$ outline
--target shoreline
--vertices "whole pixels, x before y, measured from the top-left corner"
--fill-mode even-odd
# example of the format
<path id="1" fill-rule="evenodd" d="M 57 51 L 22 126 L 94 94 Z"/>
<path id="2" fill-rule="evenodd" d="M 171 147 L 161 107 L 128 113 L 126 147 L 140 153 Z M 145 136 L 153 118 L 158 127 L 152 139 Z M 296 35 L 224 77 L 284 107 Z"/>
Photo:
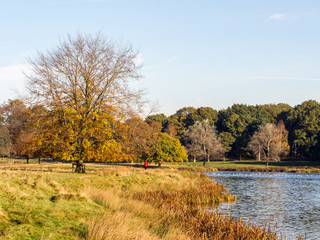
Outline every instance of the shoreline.
<path id="1" fill-rule="evenodd" d="M 320 162 L 309 162 L 303 161 L 295 162 L 289 161 L 291 162 L 282 161 L 284 162 L 271 162 L 267 168 L 263 162 L 251 161 L 214 161 L 207 163 L 205 167 L 203 167 L 202 162 L 195 162 L 197 163 L 192 162 L 175 164 L 168 164 L 168 166 L 191 171 L 198 171 L 202 172 L 209 171 L 237 171 L 241 172 L 245 171 L 250 172 L 277 172 L 300 173 L 320 173 Z"/>

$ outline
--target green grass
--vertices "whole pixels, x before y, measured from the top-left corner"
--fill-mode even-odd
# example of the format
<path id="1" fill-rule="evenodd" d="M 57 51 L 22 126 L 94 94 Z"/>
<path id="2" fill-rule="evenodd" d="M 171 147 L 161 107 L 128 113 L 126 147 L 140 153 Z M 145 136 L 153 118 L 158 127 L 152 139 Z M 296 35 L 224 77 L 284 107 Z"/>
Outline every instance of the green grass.
<path id="1" fill-rule="evenodd" d="M 141 167 L 86 164 L 87 174 L 76 174 L 71 172 L 71 164 L 54 163 L 32 164 L 20 164 L 15 162 L 0 164 L 0 239 L 149 239 L 206 239 L 210 236 L 218 236 L 214 235 L 217 229 L 213 226 L 221 226 L 220 236 L 229 236 L 237 231 L 243 239 L 261 239 L 257 236 L 274 236 L 274 233 L 268 233 L 256 226 L 254 232 L 251 231 L 252 227 L 236 220 L 226 218 L 219 215 L 207 214 L 201 210 L 200 206 L 204 204 L 216 204 L 222 201 L 233 201 L 235 197 L 227 193 L 224 187 L 210 181 L 205 175 L 195 171 L 181 171 L 177 165 L 160 168 L 151 168 L 146 171 Z M 275 239 L 271 237 L 265 239 Z"/>
<path id="2" fill-rule="evenodd" d="M 85 218 L 91 215 L 93 216 L 101 211 L 100 207 L 94 204 L 79 194 L 73 186 L 73 182 L 77 179 L 70 179 L 68 174 L 51 173 L 32 172 L 24 170 L 17 171 L 9 170 L 2 170 L 0 181 L 0 204 L 2 213 L 2 223 L 0 231 L 1 235 L 5 236 L 5 239 L 76 239 L 81 232 L 85 223 Z"/>

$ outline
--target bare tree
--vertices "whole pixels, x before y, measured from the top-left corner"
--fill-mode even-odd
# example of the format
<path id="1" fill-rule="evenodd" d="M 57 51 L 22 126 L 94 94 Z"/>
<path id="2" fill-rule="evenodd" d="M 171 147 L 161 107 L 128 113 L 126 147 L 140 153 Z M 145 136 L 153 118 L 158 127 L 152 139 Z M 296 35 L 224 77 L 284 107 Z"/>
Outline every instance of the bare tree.
<path id="1" fill-rule="evenodd" d="M 254 133 L 248 146 L 248 149 L 252 151 L 257 158 L 258 161 L 260 161 L 262 156 L 266 160 L 266 164 L 268 167 L 269 160 L 273 160 L 278 161 L 280 160 L 280 156 L 285 156 L 288 152 L 289 148 L 288 143 L 288 134 L 282 122 L 277 125 L 270 123 L 267 124 L 259 127 L 259 129 Z"/>
<path id="2" fill-rule="evenodd" d="M 130 81 L 142 77 L 139 73 L 140 66 L 136 65 L 136 60 L 138 53 L 133 50 L 131 46 L 122 46 L 117 42 L 107 41 L 100 33 L 94 37 L 87 35 L 78 34 L 74 39 L 70 36 L 65 40 L 61 41 L 59 47 L 45 53 L 38 52 L 37 58 L 28 60 L 31 64 L 32 72 L 26 77 L 28 78 L 27 87 L 29 91 L 40 103 L 48 108 L 57 108 L 63 110 L 67 107 L 72 107 L 84 115 L 88 115 L 92 111 L 103 109 L 106 105 L 114 107 L 123 114 L 131 114 L 141 110 L 141 91 L 133 91 L 128 85 Z"/>
<path id="3" fill-rule="evenodd" d="M 288 155 L 290 149 L 288 141 L 288 131 L 286 130 L 284 122 L 282 120 L 277 124 L 276 129 L 277 133 L 276 135 L 275 142 L 278 146 L 279 157 L 284 157 Z"/>
<path id="4" fill-rule="evenodd" d="M 74 39 L 70 36 L 60 42 L 58 47 L 44 53 L 39 52 L 35 59 L 29 59 L 32 70 L 27 76 L 27 87 L 32 97 L 33 102 L 44 106 L 48 111 L 47 117 L 54 118 L 53 135 L 65 140 L 65 145 L 61 144 L 61 148 L 53 151 L 63 151 L 63 156 L 69 156 L 69 159 L 76 161 L 77 165 L 76 171 L 84 171 L 80 169 L 87 147 L 95 145 L 97 149 L 97 144 L 103 145 L 104 140 L 102 136 L 110 119 L 124 119 L 128 116 L 138 115 L 141 111 L 143 103 L 141 91 L 130 88 L 129 83 L 140 78 L 139 71 L 140 67 L 137 62 L 138 53 L 133 50 L 131 46 L 124 46 L 117 42 L 107 40 L 100 34 L 94 36 L 78 34 Z M 56 141 L 54 147 L 58 147 Z M 45 127 L 47 132 L 49 127 Z"/>
<path id="5" fill-rule="evenodd" d="M 205 161 L 209 162 L 211 158 L 219 157 L 224 154 L 224 149 L 217 136 L 216 130 L 214 126 L 211 126 L 209 120 L 205 120 L 202 122 L 197 122 L 192 126 L 187 129 L 184 133 L 183 138 L 186 144 L 189 153 L 194 159 L 195 162 L 197 158 L 203 159 L 205 166 Z"/>
<path id="6" fill-rule="evenodd" d="M 248 145 L 248 150 L 252 151 L 258 161 L 261 161 L 261 154 L 265 153 L 263 151 L 263 149 L 264 137 L 261 131 L 256 131 L 251 138 L 251 139 Z"/>

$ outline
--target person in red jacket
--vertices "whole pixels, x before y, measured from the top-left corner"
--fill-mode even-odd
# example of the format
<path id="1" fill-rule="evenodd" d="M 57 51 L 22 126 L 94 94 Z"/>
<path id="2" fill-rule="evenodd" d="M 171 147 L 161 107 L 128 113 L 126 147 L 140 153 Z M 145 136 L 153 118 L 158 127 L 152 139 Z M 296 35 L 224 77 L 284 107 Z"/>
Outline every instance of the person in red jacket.
<path id="1" fill-rule="evenodd" d="M 148 162 L 146 160 L 144 163 L 145 170 L 146 170 L 148 166 Z"/>

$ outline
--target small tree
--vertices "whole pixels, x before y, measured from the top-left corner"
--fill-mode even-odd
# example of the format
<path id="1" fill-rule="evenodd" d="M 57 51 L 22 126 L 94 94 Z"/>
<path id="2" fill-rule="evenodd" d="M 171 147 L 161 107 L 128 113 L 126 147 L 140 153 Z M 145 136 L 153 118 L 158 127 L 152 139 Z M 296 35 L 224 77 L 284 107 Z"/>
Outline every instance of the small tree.
<path id="1" fill-rule="evenodd" d="M 194 159 L 198 158 L 203 159 L 204 163 L 212 158 L 223 156 L 224 152 L 223 146 L 217 136 L 215 126 L 210 125 L 210 121 L 206 120 L 202 122 L 197 122 L 192 126 L 187 129 L 184 133 L 183 138 L 186 145 L 189 153 Z"/>
<path id="2" fill-rule="evenodd" d="M 158 163 L 160 167 L 163 162 L 179 162 L 188 161 L 188 158 L 186 149 L 181 145 L 179 140 L 172 137 L 165 133 L 156 133 L 158 134 L 154 134 L 153 138 L 150 143 L 149 145 L 151 149 L 151 153 L 150 156 L 154 161 L 159 162 Z"/>
<path id="3" fill-rule="evenodd" d="M 256 131 L 251 138 L 251 140 L 249 144 L 248 145 L 248 150 L 252 151 L 258 161 L 261 161 L 261 154 L 265 153 L 263 151 L 263 149 L 264 137 L 261 131 Z"/>
<path id="4" fill-rule="evenodd" d="M 252 151 L 257 158 L 258 161 L 260 161 L 262 157 L 266 159 L 266 164 L 268 167 L 269 160 L 279 161 L 281 156 L 285 156 L 288 152 L 289 148 L 288 141 L 288 133 L 284 126 L 283 122 L 281 122 L 277 125 L 270 123 L 263 126 L 260 126 L 258 130 L 254 133 L 248 146 L 248 149 Z"/>

